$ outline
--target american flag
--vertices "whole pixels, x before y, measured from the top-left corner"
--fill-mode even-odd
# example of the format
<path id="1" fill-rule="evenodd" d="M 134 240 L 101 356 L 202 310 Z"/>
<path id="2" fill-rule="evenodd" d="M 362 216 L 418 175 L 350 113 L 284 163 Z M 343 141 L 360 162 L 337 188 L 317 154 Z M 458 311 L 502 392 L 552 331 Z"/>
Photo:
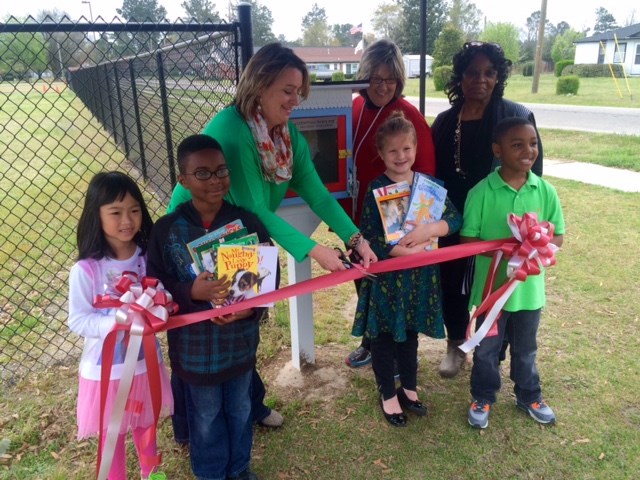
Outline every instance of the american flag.
<path id="1" fill-rule="evenodd" d="M 358 24 L 360 25 L 355 26 L 350 29 L 350 34 L 353 35 L 357 34 L 358 33 L 362 33 L 363 31 L 362 27 L 362 23 Z"/>

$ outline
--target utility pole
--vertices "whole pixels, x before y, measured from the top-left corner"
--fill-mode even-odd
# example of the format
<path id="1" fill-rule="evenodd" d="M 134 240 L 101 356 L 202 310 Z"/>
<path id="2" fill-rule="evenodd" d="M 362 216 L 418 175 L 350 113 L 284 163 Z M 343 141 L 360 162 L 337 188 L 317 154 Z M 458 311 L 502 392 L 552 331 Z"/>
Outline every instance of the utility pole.
<path id="1" fill-rule="evenodd" d="M 544 40 L 547 5 L 547 0 L 542 0 L 540 22 L 538 29 L 538 35 L 536 47 L 534 67 L 534 72 L 531 93 L 536 94 L 538 91 L 539 82 L 542 66 L 542 52 Z"/>

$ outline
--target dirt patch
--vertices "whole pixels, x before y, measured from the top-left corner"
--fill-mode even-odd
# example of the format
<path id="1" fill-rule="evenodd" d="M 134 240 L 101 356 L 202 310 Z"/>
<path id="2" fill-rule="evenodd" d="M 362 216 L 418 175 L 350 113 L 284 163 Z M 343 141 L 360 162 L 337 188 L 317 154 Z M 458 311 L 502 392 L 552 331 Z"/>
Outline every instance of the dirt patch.
<path id="1" fill-rule="evenodd" d="M 275 395 L 281 402 L 301 401 L 305 403 L 316 401 L 329 401 L 344 395 L 355 376 L 364 376 L 373 378 L 373 373 L 370 365 L 356 369 L 350 368 L 344 363 L 344 359 L 358 343 L 348 345 L 342 344 L 331 344 L 315 347 L 316 363 L 303 365 L 301 371 L 294 368 L 291 361 L 291 349 L 284 349 L 272 360 L 259 370 L 267 385 L 268 394 Z M 420 337 L 418 350 L 420 362 L 420 368 L 427 368 L 435 373 L 437 366 L 446 352 L 446 341 Z"/>

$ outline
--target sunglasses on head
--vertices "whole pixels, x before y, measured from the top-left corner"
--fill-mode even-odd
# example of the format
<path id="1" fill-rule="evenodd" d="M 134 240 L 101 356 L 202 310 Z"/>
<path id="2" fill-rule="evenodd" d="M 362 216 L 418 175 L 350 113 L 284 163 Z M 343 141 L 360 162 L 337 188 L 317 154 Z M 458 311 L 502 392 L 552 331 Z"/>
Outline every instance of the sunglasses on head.
<path id="1" fill-rule="evenodd" d="M 498 52 L 503 52 L 502 47 L 497 43 L 491 42 L 473 41 L 469 41 L 471 42 L 467 42 L 463 45 L 463 49 L 469 49 L 467 48 L 477 47 L 490 46 L 495 48 Z"/>

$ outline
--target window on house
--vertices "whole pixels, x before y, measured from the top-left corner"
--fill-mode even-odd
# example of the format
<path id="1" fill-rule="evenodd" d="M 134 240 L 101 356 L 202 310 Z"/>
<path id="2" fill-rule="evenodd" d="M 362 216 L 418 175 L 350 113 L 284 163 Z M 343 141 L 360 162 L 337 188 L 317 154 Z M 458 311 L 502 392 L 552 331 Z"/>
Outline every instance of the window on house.
<path id="1" fill-rule="evenodd" d="M 640 44 L 639 44 L 637 45 L 636 46 L 636 50 L 634 64 L 636 65 L 640 65 Z"/>
<path id="2" fill-rule="evenodd" d="M 624 63 L 625 59 L 626 49 L 626 43 L 617 43 L 615 50 L 613 63 Z"/>
<path id="3" fill-rule="evenodd" d="M 599 46 L 598 58 L 597 63 L 600 64 L 604 64 L 605 60 L 605 48 L 602 42 L 601 42 Z"/>

